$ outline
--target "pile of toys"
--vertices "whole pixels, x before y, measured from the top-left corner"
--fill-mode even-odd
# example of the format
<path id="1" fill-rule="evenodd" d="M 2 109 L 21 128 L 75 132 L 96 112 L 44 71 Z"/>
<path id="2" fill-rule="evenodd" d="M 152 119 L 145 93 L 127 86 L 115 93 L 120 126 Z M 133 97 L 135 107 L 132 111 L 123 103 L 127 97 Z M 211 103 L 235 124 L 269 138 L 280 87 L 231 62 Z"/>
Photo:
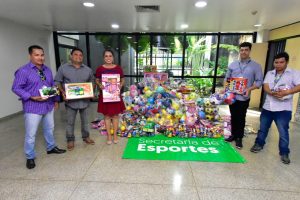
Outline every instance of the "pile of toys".
<path id="1" fill-rule="evenodd" d="M 120 126 L 119 135 L 123 137 L 132 137 L 153 136 L 156 134 L 162 134 L 168 137 L 182 137 L 186 138 L 191 137 L 206 137 L 217 138 L 223 136 L 224 132 L 224 125 L 223 120 L 219 114 L 218 106 L 224 102 L 228 104 L 234 103 L 235 99 L 234 95 L 231 93 L 220 94 L 216 93 L 207 98 L 200 97 L 193 87 L 180 80 L 171 79 L 164 83 L 141 82 L 136 85 L 131 85 L 129 90 L 123 94 L 123 99 L 126 106 L 126 111 L 120 116 Z M 105 129 L 102 124 L 98 127 L 103 135 Z"/>
<path id="2" fill-rule="evenodd" d="M 227 115 L 225 115 L 222 117 L 223 121 L 223 135 L 225 139 L 230 137 L 231 135 L 231 118 L 230 114 L 229 116 Z"/>

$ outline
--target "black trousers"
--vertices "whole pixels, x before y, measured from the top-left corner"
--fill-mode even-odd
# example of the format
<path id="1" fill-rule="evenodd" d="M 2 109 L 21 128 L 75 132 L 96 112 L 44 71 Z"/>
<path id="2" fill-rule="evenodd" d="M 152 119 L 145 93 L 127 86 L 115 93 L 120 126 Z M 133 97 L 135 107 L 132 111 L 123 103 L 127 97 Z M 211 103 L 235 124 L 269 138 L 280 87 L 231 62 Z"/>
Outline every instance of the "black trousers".
<path id="1" fill-rule="evenodd" d="M 243 138 L 244 134 L 244 130 L 245 126 L 247 109 L 248 109 L 249 105 L 250 99 L 246 101 L 242 101 L 236 100 L 236 102 L 235 103 L 229 106 L 231 115 L 231 128 L 232 136 L 234 136 L 236 138 Z"/>

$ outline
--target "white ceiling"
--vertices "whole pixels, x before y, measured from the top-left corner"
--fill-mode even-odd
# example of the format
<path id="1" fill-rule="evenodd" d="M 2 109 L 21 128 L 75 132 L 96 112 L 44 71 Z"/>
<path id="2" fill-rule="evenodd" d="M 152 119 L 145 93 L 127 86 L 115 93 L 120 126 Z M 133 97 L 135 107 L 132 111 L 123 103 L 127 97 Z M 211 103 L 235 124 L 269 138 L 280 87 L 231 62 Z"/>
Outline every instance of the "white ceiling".
<path id="1" fill-rule="evenodd" d="M 234 32 L 257 31 L 263 29 L 271 29 L 292 23 L 300 21 L 300 16 L 299 12 L 300 4 L 300 0 L 207 0 L 207 7 L 200 9 L 194 6 L 195 0 L 89 0 L 95 2 L 95 8 L 87 8 L 82 6 L 83 0 L 0 0 L 0 18 L 5 18 L 20 23 L 48 30 L 61 31 L 116 32 Z M 135 5 L 160 5 L 160 13 L 137 13 L 135 10 Z M 110 28 L 112 23 L 117 23 L 120 27 L 117 31 Z M 186 22 L 190 27 L 184 30 L 179 27 Z M 252 26 L 258 23 L 264 24 L 259 28 Z M 257 14 L 253 15 L 252 11 L 257 11 Z"/>

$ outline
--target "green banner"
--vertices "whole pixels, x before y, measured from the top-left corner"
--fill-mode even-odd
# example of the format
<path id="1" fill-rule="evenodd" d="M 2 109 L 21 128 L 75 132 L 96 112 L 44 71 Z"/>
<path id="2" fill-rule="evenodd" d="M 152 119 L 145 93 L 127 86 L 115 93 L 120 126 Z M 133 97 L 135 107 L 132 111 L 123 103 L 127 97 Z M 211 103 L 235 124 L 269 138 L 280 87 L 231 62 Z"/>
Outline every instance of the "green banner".
<path id="1" fill-rule="evenodd" d="M 161 135 L 157 135 L 152 137 L 129 138 L 123 156 L 124 159 L 154 160 L 168 160 L 191 161 L 218 162 L 226 162 L 241 163 L 245 163 L 246 161 L 229 143 L 225 142 L 223 138 L 213 139 L 215 138 L 168 138 Z"/>

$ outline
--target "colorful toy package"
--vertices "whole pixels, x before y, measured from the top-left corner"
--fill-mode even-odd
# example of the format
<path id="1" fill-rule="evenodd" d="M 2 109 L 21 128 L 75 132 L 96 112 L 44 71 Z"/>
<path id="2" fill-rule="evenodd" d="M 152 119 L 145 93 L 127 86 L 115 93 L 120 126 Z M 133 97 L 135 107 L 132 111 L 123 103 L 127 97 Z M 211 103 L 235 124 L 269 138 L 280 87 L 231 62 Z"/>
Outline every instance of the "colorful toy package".
<path id="1" fill-rule="evenodd" d="M 39 92 L 41 96 L 41 97 L 46 98 L 47 98 L 59 95 L 59 89 L 58 91 L 57 87 L 53 86 L 55 87 L 49 87 L 43 86 L 40 90 L 39 88 Z"/>
<path id="2" fill-rule="evenodd" d="M 238 94 L 244 94 L 245 90 L 246 90 L 247 86 L 248 79 L 240 77 L 238 78 L 227 78 L 225 87 L 226 85 L 225 91 L 228 92 L 226 91 L 232 92 Z"/>
<path id="3" fill-rule="evenodd" d="M 118 74 L 102 74 L 102 84 L 104 87 L 103 92 L 102 90 L 103 98 L 103 102 L 119 102 L 120 100 L 120 75 Z"/>
<path id="4" fill-rule="evenodd" d="M 159 83 L 163 83 L 167 81 L 168 79 L 168 73 L 154 72 L 145 72 L 144 75 L 144 80 L 147 84 L 148 82 L 152 83 L 154 82 Z"/>
<path id="5" fill-rule="evenodd" d="M 71 83 L 65 84 L 66 98 L 67 99 L 76 99 L 89 98 L 93 98 L 94 96 L 93 86 L 91 82 L 86 82 L 88 83 Z"/>

